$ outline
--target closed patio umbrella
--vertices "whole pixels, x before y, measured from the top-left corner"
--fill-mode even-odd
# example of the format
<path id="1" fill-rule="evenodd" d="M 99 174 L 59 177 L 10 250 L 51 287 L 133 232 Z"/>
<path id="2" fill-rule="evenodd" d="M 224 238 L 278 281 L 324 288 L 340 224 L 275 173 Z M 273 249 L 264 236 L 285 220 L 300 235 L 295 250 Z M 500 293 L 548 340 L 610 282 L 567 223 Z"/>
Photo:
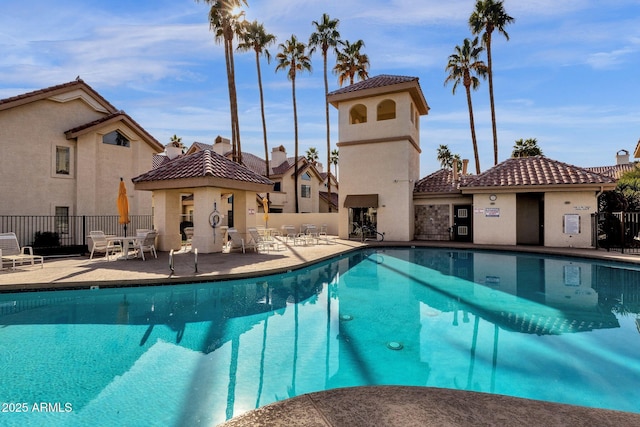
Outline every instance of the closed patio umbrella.
<path id="1" fill-rule="evenodd" d="M 129 208 L 127 194 L 125 185 L 122 178 L 120 178 L 119 191 L 118 193 L 117 204 L 119 216 L 119 224 L 124 224 L 124 235 L 126 238 L 127 230 L 127 225 L 130 221 L 129 216 Z"/>

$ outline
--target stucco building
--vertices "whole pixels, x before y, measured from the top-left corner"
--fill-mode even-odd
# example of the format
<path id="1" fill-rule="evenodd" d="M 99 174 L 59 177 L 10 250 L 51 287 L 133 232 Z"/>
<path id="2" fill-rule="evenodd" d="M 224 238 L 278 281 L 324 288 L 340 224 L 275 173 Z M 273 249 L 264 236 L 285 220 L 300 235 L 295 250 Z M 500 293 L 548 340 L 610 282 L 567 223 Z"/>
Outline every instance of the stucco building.
<path id="1" fill-rule="evenodd" d="M 151 193 L 132 191 L 131 178 L 151 169 L 153 154 L 163 151 L 163 146 L 131 117 L 115 107 L 81 79 L 0 100 L 0 144 L 3 154 L 0 158 L 0 197 L 4 202 L 0 204 L 0 215 L 117 215 L 116 201 L 120 177 L 128 184 L 130 213 L 134 215 L 152 214 Z"/>

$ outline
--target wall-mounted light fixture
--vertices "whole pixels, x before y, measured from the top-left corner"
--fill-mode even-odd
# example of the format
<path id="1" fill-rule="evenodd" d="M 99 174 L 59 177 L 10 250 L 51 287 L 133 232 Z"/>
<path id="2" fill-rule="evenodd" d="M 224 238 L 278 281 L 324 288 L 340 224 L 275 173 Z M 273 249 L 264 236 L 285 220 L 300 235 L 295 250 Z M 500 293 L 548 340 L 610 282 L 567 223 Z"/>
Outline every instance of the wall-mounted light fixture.
<path id="1" fill-rule="evenodd" d="M 497 200 L 497 195 L 493 194 L 492 194 L 489 196 L 489 200 L 492 201 L 492 202 Z"/>

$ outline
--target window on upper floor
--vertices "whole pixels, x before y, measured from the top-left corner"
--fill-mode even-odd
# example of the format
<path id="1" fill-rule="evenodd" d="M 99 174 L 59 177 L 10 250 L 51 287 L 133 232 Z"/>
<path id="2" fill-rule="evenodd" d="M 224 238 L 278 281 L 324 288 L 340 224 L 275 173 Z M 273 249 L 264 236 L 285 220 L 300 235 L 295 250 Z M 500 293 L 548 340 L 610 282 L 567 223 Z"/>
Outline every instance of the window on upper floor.
<path id="1" fill-rule="evenodd" d="M 350 113 L 350 124 L 354 124 L 365 123 L 367 122 L 367 107 L 362 104 L 356 104 L 351 108 Z"/>
<path id="2" fill-rule="evenodd" d="M 130 146 L 130 141 L 118 131 L 113 131 L 103 136 L 103 143 L 106 144 L 128 147 Z"/>
<path id="3" fill-rule="evenodd" d="M 304 198 L 310 198 L 311 196 L 311 186 L 309 185 L 302 185 L 301 188 L 301 197 Z"/>
<path id="4" fill-rule="evenodd" d="M 276 192 L 280 192 L 281 190 L 281 182 L 275 182 L 274 185 L 274 191 Z"/>
<path id="5" fill-rule="evenodd" d="M 396 103 L 392 100 L 387 99 L 379 103 L 377 107 L 377 119 L 378 121 L 394 119 L 396 118 Z"/>
<path id="6" fill-rule="evenodd" d="M 56 146 L 55 153 L 55 173 L 62 175 L 70 175 L 71 171 L 71 148 L 64 146 Z"/>
<path id="7" fill-rule="evenodd" d="M 301 179 L 306 181 L 310 181 L 311 179 L 311 175 L 307 172 L 305 172 L 305 173 L 301 175 Z"/>

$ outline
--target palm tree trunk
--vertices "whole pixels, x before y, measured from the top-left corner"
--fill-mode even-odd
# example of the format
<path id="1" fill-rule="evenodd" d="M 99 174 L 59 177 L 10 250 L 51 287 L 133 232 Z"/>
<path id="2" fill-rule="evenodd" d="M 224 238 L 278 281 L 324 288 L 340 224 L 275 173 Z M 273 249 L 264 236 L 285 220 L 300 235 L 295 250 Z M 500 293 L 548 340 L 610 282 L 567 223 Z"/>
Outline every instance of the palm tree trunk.
<path id="1" fill-rule="evenodd" d="M 295 83 L 295 73 L 292 77 L 292 94 L 293 102 L 294 124 L 294 139 L 295 143 L 294 168 L 294 181 L 295 189 L 294 193 L 295 197 L 295 212 L 299 213 L 299 199 L 298 195 L 299 191 L 298 180 L 298 158 L 299 154 L 298 133 L 297 110 L 296 104 Z M 295 69 L 293 64 L 291 69 Z"/>
<path id="2" fill-rule="evenodd" d="M 235 140 L 236 152 L 236 160 L 238 163 L 242 163 L 242 155 L 240 137 L 240 133 L 238 113 L 237 96 L 235 81 L 235 70 L 233 52 L 233 34 L 231 34 L 229 38 L 230 66 L 231 85 L 232 93 L 232 111 L 235 134 L 236 142 Z"/>
<path id="3" fill-rule="evenodd" d="M 229 43 L 225 36 L 224 43 L 224 47 L 227 77 L 229 98 L 230 110 L 231 131 L 232 151 L 232 157 L 233 161 L 236 161 L 237 154 L 236 137 L 235 133 L 236 129 L 235 124 L 233 110 L 234 112 L 233 90 L 231 66 L 231 60 Z"/>
<path id="4" fill-rule="evenodd" d="M 494 165 L 498 165 L 498 144 L 496 123 L 495 110 L 494 98 L 493 81 L 492 64 L 491 47 L 491 31 L 487 30 L 486 42 L 487 52 L 487 65 L 489 88 L 490 101 L 491 115 L 493 136 L 494 158 Z"/>
<path id="5" fill-rule="evenodd" d="M 263 88 L 261 78 L 261 71 L 259 57 L 259 53 L 256 49 L 256 55 L 257 73 L 259 88 L 260 102 L 263 133 L 265 154 L 265 174 L 266 178 L 269 178 L 269 172 L 270 168 L 269 166 L 268 147 L 267 134 L 265 114 L 264 105 Z"/>
<path id="6" fill-rule="evenodd" d="M 327 52 L 325 48 L 323 51 L 324 79 L 325 93 L 325 104 L 326 126 L 327 155 L 327 184 L 328 206 L 328 212 L 332 212 L 332 207 L 330 169 L 331 152 L 330 131 L 329 108 L 327 96 L 328 96 L 328 90 L 327 67 Z"/>
<path id="7" fill-rule="evenodd" d="M 476 136 L 475 129 L 473 110 L 472 104 L 471 95 L 470 85 L 465 85 L 466 92 L 468 105 L 470 124 L 471 134 L 474 153 L 476 170 L 476 174 L 479 175 L 480 173 L 480 166 L 479 155 Z"/>

